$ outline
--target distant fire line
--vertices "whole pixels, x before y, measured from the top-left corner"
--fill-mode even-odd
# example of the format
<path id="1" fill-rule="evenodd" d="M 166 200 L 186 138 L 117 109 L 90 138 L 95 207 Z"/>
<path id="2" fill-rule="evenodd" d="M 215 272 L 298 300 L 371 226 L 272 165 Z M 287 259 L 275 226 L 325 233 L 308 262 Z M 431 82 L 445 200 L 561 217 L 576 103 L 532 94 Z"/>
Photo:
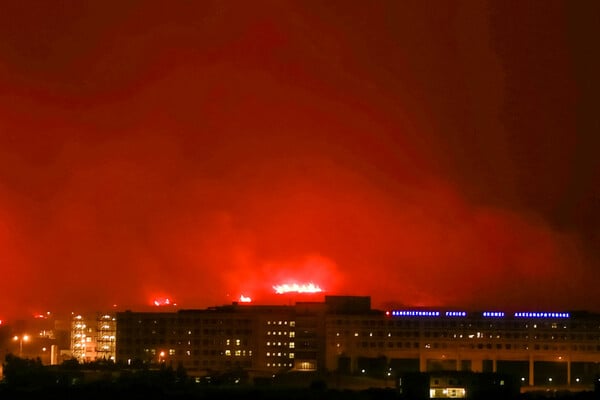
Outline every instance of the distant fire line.
<path id="1" fill-rule="evenodd" d="M 169 298 L 155 298 L 152 303 L 155 306 L 160 307 L 173 305 L 171 306 L 175 306 L 178 305 Z"/>
<path id="2" fill-rule="evenodd" d="M 303 284 L 299 284 L 293 283 L 295 284 L 290 284 L 274 285 L 273 288 L 277 294 L 282 294 L 294 292 L 297 293 L 318 293 L 324 291 L 318 286 L 313 283 Z"/>
<path id="3" fill-rule="evenodd" d="M 243 303 L 248 303 L 252 302 L 252 301 L 251 297 L 247 296 L 241 295 L 239 301 Z"/>

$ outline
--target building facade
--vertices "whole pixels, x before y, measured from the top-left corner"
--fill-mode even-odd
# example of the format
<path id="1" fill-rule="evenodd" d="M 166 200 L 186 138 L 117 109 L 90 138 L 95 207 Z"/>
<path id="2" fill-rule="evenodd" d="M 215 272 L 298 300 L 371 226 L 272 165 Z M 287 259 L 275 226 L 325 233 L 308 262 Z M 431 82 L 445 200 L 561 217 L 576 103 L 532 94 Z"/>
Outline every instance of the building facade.
<path id="1" fill-rule="evenodd" d="M 71 356 L 80 362 L 88 362 L 100 360 L 110 360 L 115 361 L 116 349 L 116 319 L 115 315 L 108 313 L 98 313 L 95 315 L 86 316 L 79 314 L 72 316 L 71 325 Z"/>
<path id="2" fill-rule="evenodd" d="M 327 324 L 327 367 L 333 369 L 344 366 L 351 372 L 368 372 L 369 368 L 380 369 L 384 366 L 395 373 L 419 371 L 426 372 L 443 370 L 509 373 L 516 376 L 525 385 L 591 385 L 600 372 L 600 316 L 586 313 L 530 312 L 518 312 L 507 314 L 498 311 L 480 312 L 425 310 L 393 310 L 369 317 L 359 315 L 351 317 L 329 315 Z"/>
<path id="3" fill-rule="evenodd" d="M 270 371 L 293 368 L 295 324 L 293 307 L 283 306 L 240 306 L 236 304 L 229 306 L 215 307 L 204 310 L 182 310 L 178 312 L 160 313 L 140 313 L 127 311 L 117 314 L 117 361 L 128 364 L 139 362 L 146 363 L 167 363 L 174 366 L 182 365 L 190 375 L 201 375 L 211 371 L 228 371 L 237 369 Z"/>
<path id="4" fill-rule="evenodd" d="M 369 297 L 339 296 L 325 296 L 325 302 L 297 303 L 292 306 L 265 306 L 237 304 L 200 310 L 185 310 L 163 313 L 123 312 L 117 314 L 116 360 L 125 363 L 167 363 L 175 367 L 181 364 L 192 375 L 199 376 L 214 371 L 228 371 L 238 369 L 268 374 L 284 371 L 337 371 L 342 373 L 389 377 L 408 372 L 426 372 L 443 370 L 508 373 L 519 378 L 522 385 L 590 385 L 600 372 L 600 315 L 587 313 L 545 312 L 520 312 L 506 313 L 498 311 L 471 312 L 454 310 L 372 310 Z"/>

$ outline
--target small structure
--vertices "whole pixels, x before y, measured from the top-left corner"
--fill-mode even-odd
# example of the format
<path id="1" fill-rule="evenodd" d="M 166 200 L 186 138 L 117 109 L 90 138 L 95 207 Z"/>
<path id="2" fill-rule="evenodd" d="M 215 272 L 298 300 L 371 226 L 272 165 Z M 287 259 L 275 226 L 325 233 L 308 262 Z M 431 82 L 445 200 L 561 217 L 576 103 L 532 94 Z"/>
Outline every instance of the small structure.
<path id="1" fill-rule="evenodd" d="M 436 371 L 425 373 L 407 373 L 400 376 L 397 381 L 397 389 L 402 399 L 432 399 L 436 398 L 471 399 L 506 399 L 519 398 L 519 386 L 515 378 L 510 375 L 494 373 L 476 373 L 468 371 Z"/>

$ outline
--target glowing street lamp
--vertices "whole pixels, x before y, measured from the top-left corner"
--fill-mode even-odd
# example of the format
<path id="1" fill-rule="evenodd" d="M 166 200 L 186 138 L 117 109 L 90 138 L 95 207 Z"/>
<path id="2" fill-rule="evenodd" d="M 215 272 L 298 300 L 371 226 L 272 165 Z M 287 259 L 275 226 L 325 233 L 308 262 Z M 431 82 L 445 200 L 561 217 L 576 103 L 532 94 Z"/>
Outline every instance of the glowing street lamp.
<path id="1" fill-rule="evenodd" d="M 29 335 L 25 334 L 19 336 L 17 335 L 16 334 L 13 338 L 14 341 L 19 341 L 19 357 L 22 357 L 23 351 L 23 342 L 28 342 L 30 338 Z"/>

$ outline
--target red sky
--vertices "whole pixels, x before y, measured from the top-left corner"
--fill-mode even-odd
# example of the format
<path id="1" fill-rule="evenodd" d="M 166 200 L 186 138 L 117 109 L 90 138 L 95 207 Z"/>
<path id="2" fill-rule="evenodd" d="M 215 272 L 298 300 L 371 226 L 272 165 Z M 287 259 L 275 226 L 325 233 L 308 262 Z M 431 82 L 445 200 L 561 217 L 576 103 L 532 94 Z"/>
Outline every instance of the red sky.
<path id="1" fill-rule="evenodd" d="M 242 294 L 263 302 L 286 301 L 270 294 L 272 285 L 285 282 L 315 282 L 331 294 L 371 295 L 376 308 L 392 304 L 522 309 L 599 309 L 600 145 L 598 107 L 598 3 L 584 2 L 225 1 L 179 2 L 140 1 L 64 2 L 8 0 L 0 14 L 0 269 L 1 317 L 42 311 L 101 310 L 115 305 L 134 309 L 157 295 L 170 296 L 183 307 L 205 307 L 234 301 Z"/>

